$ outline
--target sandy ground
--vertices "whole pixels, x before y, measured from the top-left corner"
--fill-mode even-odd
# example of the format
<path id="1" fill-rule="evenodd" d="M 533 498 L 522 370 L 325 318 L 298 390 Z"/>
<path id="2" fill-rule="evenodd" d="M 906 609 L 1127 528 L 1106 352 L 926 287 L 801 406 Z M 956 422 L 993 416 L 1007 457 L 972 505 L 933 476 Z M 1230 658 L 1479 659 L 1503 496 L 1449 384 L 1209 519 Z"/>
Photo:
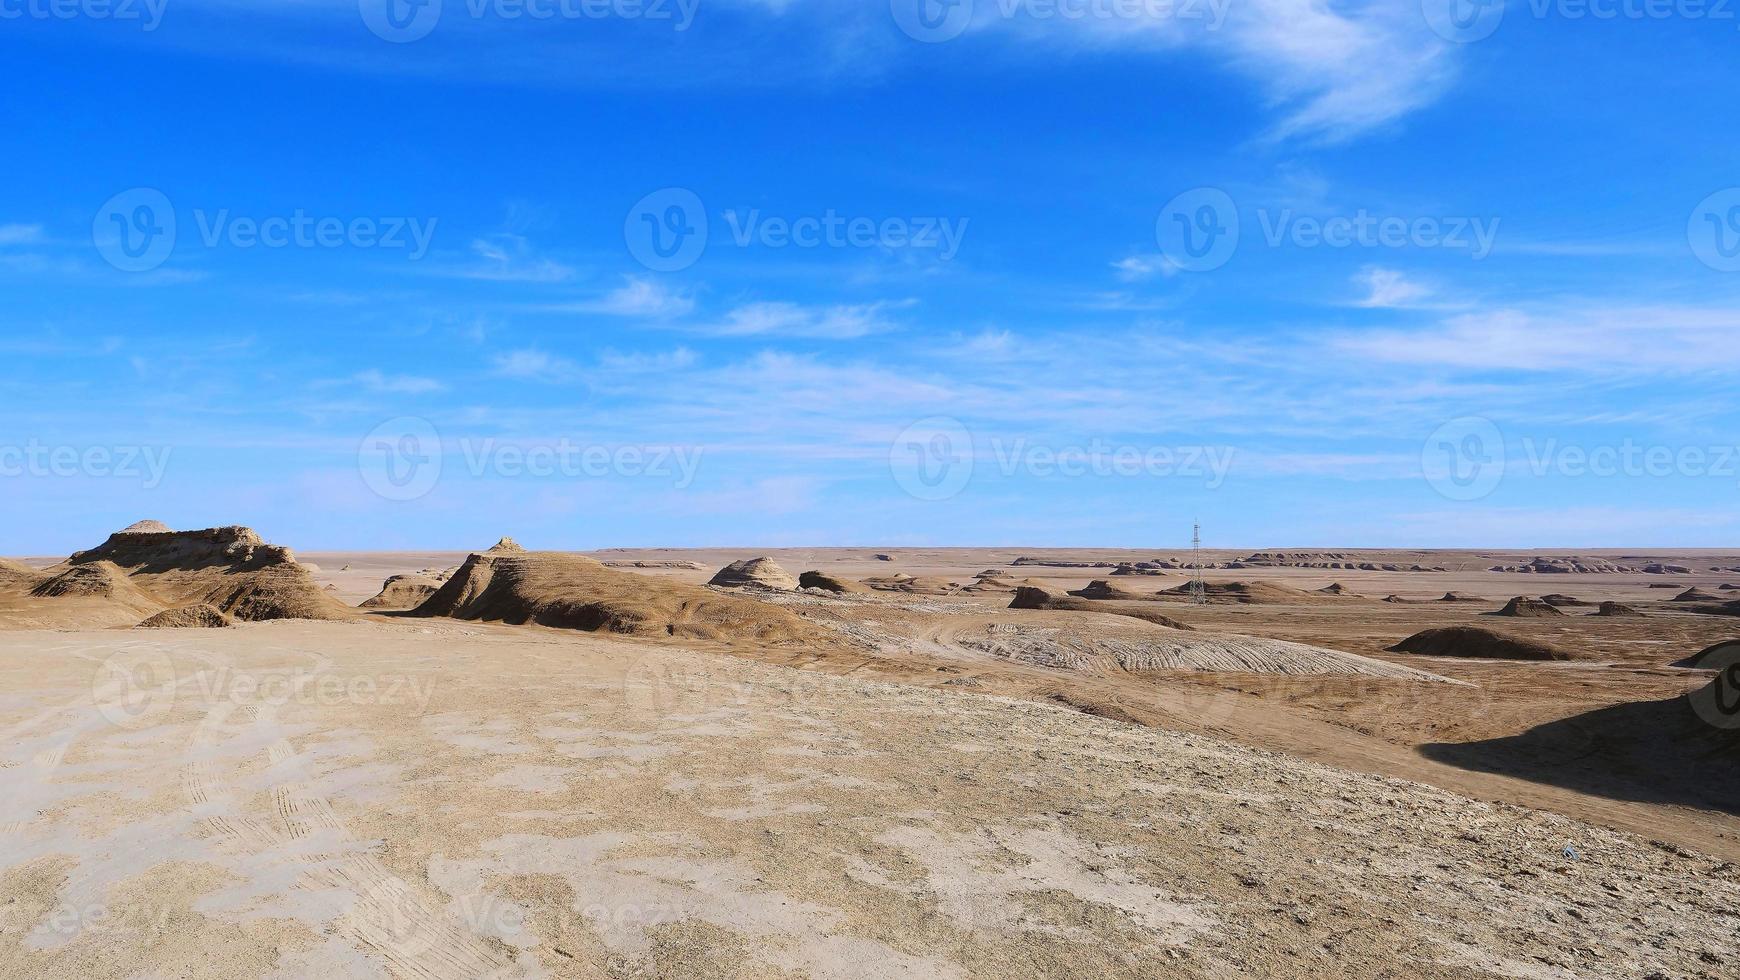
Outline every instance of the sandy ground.
<path id="1" fill-rule="evenodd" d="M 1732 619 L 1686 613 L 1660 588 L 1740 581 L 1736 554 L 1645 555 L 1705 569 L 1688 575 L 1525 575 L 1484 571 L 1529 554 L 1395 551 L 1371 559 L 1456 568 L 1440 574 L 1273 568 L 1210 571 L 1210 581 L 1264 580 L 1313 590 L 1334 580 L 1367 597 L 1264 605 L 1158 606 L 1201 632 L 1184 635 L 1107 613 L 1007 610 L 1008 596 L 766 596 L 839 639 L 811 650 L 622 638 L 375 614 L 355 623 L 261 622 L 224 630 L 131 631 L 73 600 L 12 600 L 0 617 L 0 837 L 0 976 L 1220 977 L 1731 977 L 1740 972 L 1740 777 L 1731 752 L 1686 743 L 1659 706 L 1714 675 L 1669 665 L 1738 631 Z M 900 573 L 968 580 L 986 567 L 1072 589 L 1111 570 L 1010 564 L 1021 554 L 1080 561 L 1178 557 L 1178 552 L 905 550 L 771 551 L 784 567 L 855 578 Z M 1491 626 L 1574 650 L 1571 663 L 1507 663 L 1390 654 L 1384 648 L 1422 627 Z M 387 575 L 457 565 L 463 553 L 302 554 L 346 603 L 371 597 Z M 1489 618 L 1509 596 L 1549 592 L 1635 603 L 1646 618 Z M 596 552 L 605 561 L 693 562 L 703 567 L 636 570 L 696 582 L 756 550 Z M 1483 597 L 1485 603 L 1383 603 L 1382 595 L 1429 599 L 1451 589 Z M 1152 592 L 1185 579 L 1121 575 L 1120 587 Z"/>
<path id="2" fill-rule="evenodd" d="M 1217 977 L 1727 977 L 1735 973 L 1740 877 L 1732 863 L 1539 811 L 1478 802 L 1417 784 L 1340 770 L 1207 737 L 1133 726 L 1044 705 L 770 667 L 703 651 L 538 630 L 401 620 L 352 624 L 270 623 L 219 631 L 0 633 L 0 726 L 5 732 L 0 972 L 7 976 L 124 976 Z"/>

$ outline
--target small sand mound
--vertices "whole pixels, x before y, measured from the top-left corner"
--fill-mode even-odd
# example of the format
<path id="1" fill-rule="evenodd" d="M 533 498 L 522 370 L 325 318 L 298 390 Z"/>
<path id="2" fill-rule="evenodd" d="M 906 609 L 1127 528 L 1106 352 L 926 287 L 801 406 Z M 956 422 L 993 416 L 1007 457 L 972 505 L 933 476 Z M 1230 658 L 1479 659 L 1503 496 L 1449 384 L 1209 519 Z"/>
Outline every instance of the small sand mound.
<path id="1" fill-rule="evenodd" d="M 159 611 L 164 604 L 144 591 L 113 563 L 104 560 L 72 567 L 38 584 L 29 594 L 36 598 L 52 598 L 75 597 L 100 598 L 141 613 Z"/>
<path id="2" fill-rule="evenodd" d="M 1706 648 L 1698 653 L 1674 663 L 1670 666 L 1694 669 L 1706 669 L 1723 670 L 1740 663 L 1740 640 L 1726 640 Z"/>
<path id="3" fill-rule="evenodd" d="M 1731 591 L 1740 590 L 1740 585 L 1737 585 L 1729 583 L 1724 583 L 1718 587 L 1719 591 Z"/>
<path id="4" fill-rule="evenodd" d="M 233 620 L 220 609 L 210 604 L 198 604 L 174 609 L 166 610 L 148 618 L 138 624 L 138 628 L 225 628 L 233 625 Z"/>
<path id="5" fill-rule="evenodd" d="M 1259 581 L 1236 581 L 1224 583 L 1204 583 L 1204 591 L 1210 602 L 1226 602 L 1242 604 L 1281 604 L 1307 602 L 1315 598 L 1312 593 L 1271 582 Z M 1189 597 L 1192 593 L 1195 583 L 1185 583 L 1163 591 L 1160 595 Z"/>
<path id="6" fill-rule="evenodd" d="M 892 576 L 865 578 L 862 583 L 873 589 L 909 594 L 938 596 L 951 594 L 961 589 L 961 584 L 945 578 L 933 576 L 916 577 L 902 574 Z"/>
<path id="7" fill-rule="evenodd" d="M 1558 616 L 1565 615 L 1554 606 L 1538 598 L 1523 596 L 1512 597 L 1505 607 L 1492 615 L 1511 617 L 1532 618 Z"/>
<path id="8" fill-rule="evenodd" d="M 819 631 L 783 608 L 671 580 L 610 569 L 589 558 L 569 554 L 528 552 L 502 555 L 473 554 L 437 592 L 413 611 L 413 615 L 537 625 L 578 630 L 730 641 L 816 644 L 828 642 Z"/>
<path id="9" fill-rule="evenodd" d="M 1558 608 L 1579 607 L 1586 607 L 1595 606 L 1594 602 L 1583 600 L 1569 595 L 1553 593 L 1541 596 L 1541 601 Z"/>
<path id="10" fill-rule="evenodd" d="M 1350 597 L 1360 597 L 1359 594 L 1354 592 L 1337 581 L 1315 591 L 1319 594 Z"/>
<path id="11" fill-rule="evenodd" d="M 1008 578 L 1009 576 L 1006 571 L 998 569 L 986 569 L 976 574 L 975 578 Z"/>
<path id="12" fill-rule="evenodd" d="M 1410 636 L 1387 649 L 1392 652 L 1432 656 L 1539 661 L 1561 661 L 1573 659 L 1572 653 L 1546 643 L 1507 635 L 1483 628 L 1466 626 L 1429 629 Z"/>
<path id="13" fill-rule="evenodd" d="M 1625 617 L 1639 617 L 1643 615 L 1640 611 L 1626 604 L 1614 601 L 1602 601 L 1595 612 L 1590 614 L 1596 616 Z"/>
<path id="14" fill-rule="evenodd" d="M 123 529 L 121 533 L 174 533 L 171 527 L 159 521 L 146 519 L 134 523 Z"/>
<path id="15" fill-rule="evenodd" d="M 413 609 L 434 595 L 441 585 L 441 580 L 423 574 L 402 574 L 391 576 L 384 581 L 381 591 L 375 596 L 362 602 L 358 608 L 397 610 Z"/>
<path id="16" fill-rule="evenodd" d="M 1481 602 L 1486 601 L 1479 597 L 1456 591 L 1448 591 L 1436 601 L 1441 602 Z"/>
<path id="17" fill-rule="evenodd" d="M 837 594 L 871 594 L 873 590 L 859 582 L 826 574 L 817 570 L 803 572 L 799 577 L 799 588 L 816 589 Z"/>
<path id="18" fill-rule="evenodd" d="M 0 558 L 0 591 L 9 591 L 19 589 L 27 590 L 33 588 L 46 576 L 42 571 L 12 560 Z"/>
<path id="19" fill-rule="evenodd" d="M 1669 601 L 1677 602 L 1706 601 L 1719 601 L 1723 598 L 1715 594 L 1696 587 L 1692 587 L 1678 594 Z"/>
<path id="20" fill-rule="evenodd" d="M 503 536 L 485 552 L 491 554 L 516 554 L 525 553 L 525 549 L 516 542 L 512 537 Z"/>
<path id="21" fill-rule="evenodd" d="M 1144 603 L 1087 599 L 1066 595 L 1058 595 L 1040 587 L 1024 586 L 1017 589 L 1009 608 L 1018 609 L 1106 613 L 1129 617 L 1172 629 L 1190 631 L 1194 628 L 1160 613 Z"/>
<path id="22" fill-rule="evenodd" d="M 710 585 L 733 588 L 751 587 L 787 591 L 799 588 L 799 581 L 769 557 L 758 557 L 731 563 L 716 573 L 708 583 Z"/>
<path id="23" fill-rule="evenodd" d="M 337 620 L 350 618 L 355 614 L 347 605 L 324 593 L 288 548 L 266 543 L 250 528 L 232 526 L 191 531 L 153 532 L 116 532 L 100 547 L 74 554 L 67 561 L 72 568 L 110 561 L 154 597 L 162 597 L 167 605 L 182 606 L 204 603 L 214 605 L 235 618 L 249 621 L 287 618 Z"/>

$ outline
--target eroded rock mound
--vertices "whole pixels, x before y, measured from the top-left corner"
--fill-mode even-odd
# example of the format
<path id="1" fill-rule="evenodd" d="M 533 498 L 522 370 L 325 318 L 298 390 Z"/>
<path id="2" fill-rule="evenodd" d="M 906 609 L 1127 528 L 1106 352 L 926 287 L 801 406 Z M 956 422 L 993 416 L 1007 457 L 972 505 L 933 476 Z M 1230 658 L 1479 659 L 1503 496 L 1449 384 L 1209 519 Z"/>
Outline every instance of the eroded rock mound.
<path id="1" fill-rule="evenodd" d="M 1448 591 L 1436 601 L 1441 602 L 1481 602 L 1486 601 L 1479 597 L 1456 591 Z"/>
<path id="2" fill-rule="evenodd" d="M 503 536 L 485 552 L 492 554 L 516 554 L 525 553 L 525 549 L 521 546 L 511 537 Z"/>
<path id="3" fill-rule="evenodd" d="M 873 590 L 859 582 L 826 574 L 818 570 L 802 572 L 799 578 L 799 588 L 816 589 L 837 594 L 871 594 Z"/>
<path id="4" fill-rule="evenodd" d="M 1616 601 L 1603 601 L 1591 615 L 1609 617 L 1642 617 L 1642 613 L 1633 607 Z"/>
<path id="5" fill-rule="evenodd" d="M 1359 597 L 1359 594 L 1354 592 L 1337 581 L 1315 591 L 1320 594 L 1351 597 Z"/>
<path id="6" fill-rule="evenodd" d="M 66 563 L 73 569 L 107 561 L 164 605 L 176 607 L 199 604 L 211 604 L 238 620 L 262 620 L 292 618 L 339 620 L 355 615 L 349 607 L 323 592 L 288 548 L 267 543 L 247 527 L 232 526 L 190 531 L 118 531 L 99 547 L 74 554 Z"/>
<path id="7" fill-rule="evenodd" d="M 146 619 L 138 624 L 138 628 L 226 628 L 233 625 L 233 620 L 216 606 L 202 603 L 163 611 Z"/>
<path id="8" fill-rule="evenodd" d="M 30 595 L 37 598 L 81 597 L 102 599 L 140 613 L 162 609 L 164 603 L 147 593 L 131 580 L 122 569 L 109 561 L 97 561 L 72 567 L 39 583 L 31 590 Z"/>
<path id="9" fill-rule="evenodd" d="M 961 589 L 961 584 L 945 578 L 933 576 L 911 576 L 903 574 L 898 574 L 893 576 L 865 578 L 862 584 L 879 591 L 901 592 L 907 594 L 939 596 L 953 593 Z"/>
<path id="10" fill-rule="evenodd" d="M 441 586 L 442 580 L 434 577 L 420 574 L 401 574 L 389 577 L 384 581 L 381 591 L 375 596 L 361 603 L 359 608 L 398 610 L 415 608 L 435 594 Z"/>
<path id="11" fill-rule="evenodd" d="M 1211 602 L 1226 602 L 1242 604 L 1281 604 L 1306 602 L 1316 598 L 1312 593 L 1271 582 L 1261 581 L 1236 581 L 1223 583 L 1204 583 L 1203 591 Z M 1161 595 L 1190 597 L 1195 583 L 1185 583 L 1163 591 Z"/>
<path id="12" fill-rule="evenodd" d="M 46 577 L 43 572 L 22 563 L 0 557 L 0 590 L 32 589 Z"/>
<path id="13" fill-rule="evenodd" d="M 1558 608 L 1575 607 L 1587 607 L 1595 605 L 1595 603 L 1564 594 L 1553 593 L 1541 596 L 1541 601 Z"/>
<path id="14" fill-rule="evenodd" d="M 1678 594 L 1669 601 L 1686 602 L 1699 601 L 1706 602 L 1721 601 L 1722 597 L 1697 587 L 1692 587 Z"/>
<path id="15" fill-rule="evenodd" d="M 813 644 L 826 641 L 816 629 L 783 608 L 671 580 L 609 569 L 595 560 L 571 554 L 528 552 L 517 554 L 473 554 L 438 591 L 412 612 L 418 615 L 628 634 L 714 640 Z"/>
<path id="16" fill-rule="evenodd" d="M 769 557 L 758 557 L 734 562 L 724 567 L 709 580 L 709 585 L 733 588 L 763 588 L 791 592 L 799 587 L 799 581 Z"/>
<path id="17" fill-rule="evenodd" d="M 1413 634 L 1387 649 L 1391 652 L 1410 653 L 1416 655 L 1536 661 L 1561 661 L 1574 659 L 1570 651 L 1542 642 L 1508 635 L 1477 627 L 1459 626 L 1430 629 Z"/>
<path id="18" fill-rule="evenodd" d="M 1103 579 L 1091 581 L 1088 585 L 1080 589 L 1071 591 L 1069 595 L 1084 599 L 1097 600 L 1152 601 L 1158 597 L 1153 593 L 1147 593 L 1121 588 Z"/>
<path id="19" fill-rule="evenodd" d="M 172 533 L 172 528 L 159 521 L 148 519 L 138 521 L 122 529 L 123 533 Z"/>
<path id="20" fill-rule="evenodd" d="M 1108 613 L 1138 619 L 1157 625 L 1177 630 L 1192 631 L 1192 627 L 1163 614 L 1144 603 L 1085 599 L 1067 595 L 1058 595 L 1040 587 L 1024 586 L 1017 589 L 1009 608 L 1020 609 Z"/>
<path id="21" fill-rule="evenodd" d="M 1560 616 L 1564 615 L 1558 608 L 1538 598 L 1522 596 L 1512 598 L 1503 608 L 1494 614 L 1499 616 L 1529 618 Z"/>

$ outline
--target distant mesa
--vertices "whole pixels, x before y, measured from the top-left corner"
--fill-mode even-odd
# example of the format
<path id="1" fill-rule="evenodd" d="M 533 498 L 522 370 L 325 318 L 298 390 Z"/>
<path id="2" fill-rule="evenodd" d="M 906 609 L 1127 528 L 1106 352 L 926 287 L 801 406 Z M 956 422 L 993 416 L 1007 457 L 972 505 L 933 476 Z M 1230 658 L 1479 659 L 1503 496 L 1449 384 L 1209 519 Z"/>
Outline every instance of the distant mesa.
<path id="1" fill-rule="evenodd" d="M 793 591 L 800 587 L 798 580 L 769 557 L 758 557 L 731 563 L 716 573 L 706 584 L 729 588 L 758 588 L 782 591 Z"/>
<path id="2" fill-rule="evenodd" d="M 1235 581 L 1222 583 L 1204 583 L 1203 592 L 1210 601 L 1243 604 L 1282 604 L 1308 601 L 1315 597 L 1313 593 L 1272 582 L 1260 581 Z M 1195 587 L 1195 583 L 1184 583 L 1158 593 L 1165 596 L 1190 597 Z"/>
<path id="3" fill-rule="evenodd" d="M 1645 586 L 1650 589 L 1678 589 L 1682 586 L 1671 583 L 1652 583 Z"/>
<path id="4" fill-rule="evenodd" d="M 1538 598 L 1525 596 L 1518 596 L 1513 598 L 1501 609 L 1492 615 L 1525 618 L 1550 617 L 1564 615 L 1558 608 Z"/>
<path id="5" fill-rule="evenodd" d="M 1552 606 L 1561 608 L 1574 607 L 1588 607 L 1595 606 L 1594 602 L 1584 600 L 1568 595 L 1556 593 L 1542 595 L 1540 600 Z"/>
<path id="6" fill-rule="evenodd" d="M 1642 613 L 1633 607 L 1616 601 L 1603 601 L 1591 615 L 1609 617 L 1642 617 Z"/>
<path id="7" fill-rule="evenodd" d="M 1172 629 L 1190 631 L 1194 628 L 1157 611 L 1147 603 L 1125 602 L 1085 599 L 1068 595 L 1058 595 L 1040 587 L 1024 586 L 1017 589 L 1009 608 L 1018 609 L 1108 613 L 1129 617 Z"/>
<path id="8" fill-rule="evenodd" d="M 921 576 L 917 577 L 903 574 L 897 574 L 892 576 L 865 578 L 863 584 L 878 591 L 935 596 L 948 595 L 961 589 L 961 584 L 946 578 L 935 576 Z"/>
<path id="9" fill-rule="evenodd" d="M 1740 585 L 1737 585 L 1728 583 L 1724 583 L 1717 588 L 1721 591 L 1733 591 L 1740 590 Z"/>
<path id="10" fill-rule="evenodd" d="M 1069 595 L 1084 599 L 1097 600 L 1152 601 L 1160 598 L 1156 593 L 1135 591 L 1122 588 L 1102 579 L 1096 579 L 1081 589 L 1070 591 Z"/>
<path id="11" fill-rule="evenodd" d="M 234 625 L 234 621 L 217 606 L 202 603 L 163 611 L 152 616 L 139 623 L 137 628 L 226 628 Z"/>
<path id="12" fill-rule="evenodd" d="M 1722 597 L 1715 594 L 1696 587 L 1692 587 L 1678 594 L 1669 601 L 1678 602 L 1690 602 L 1697 601 L 1710 602 L 1721 601 Z"/>
<path id="13" fill-rule="evenodd" d="M 665 578 L 609 569 L 593 559 L 563 553 L 472 554 L 437 592 L 412 611 L 412 615 L 658 637 L 816 646 L 830 643 L 833 639 L 781 607 Z"/>
<path id="14" fill-rule="evenodd" d="M 1335 582 L 1317 590 L 1319 594 L 1348 597 L 1361 597 L 1359 594 L 1354 592 L 1339 582 Z"/>
<path id="15" fill-rule="evenodd" d="M 814 589 L 836 594 L 871 594 L 874 590 L 857 581 L 826 574 L 818 570 L 801 572 L 798 582 L 800 589 Z"/>
<path id="16" fill-rule="evenodd" d="M 1575 659 L 1570 652 L 1551 644 L 1507 635 L 1479 627 L 1460 626 L 1430 629 L 1413 634 L 1387 649 L 1392 652 L 1429 656 L 1536 661 L 1563 661 Z"/>
<path id="17" fill-rule="evenodd" d="M 1448 591 L 1436 601 L 1453 603 L 1458 602 L 1482 602 L 1487 601 L 1480 597 L 1474 596 L 1458 591 Z"/>
<path id="18" fill-rule="evenodd" d="M 989 568 L 977 573 L 976 578 L 1008 578 L 1008 573 L 1001 569 Z"/>
<path id="19" fill-rule="evenodd" d="M 703 570 L 704 566 L 697 562 L 684 560 L 607 560 L 600 563 L 609 568 L 664 569 Z"/>

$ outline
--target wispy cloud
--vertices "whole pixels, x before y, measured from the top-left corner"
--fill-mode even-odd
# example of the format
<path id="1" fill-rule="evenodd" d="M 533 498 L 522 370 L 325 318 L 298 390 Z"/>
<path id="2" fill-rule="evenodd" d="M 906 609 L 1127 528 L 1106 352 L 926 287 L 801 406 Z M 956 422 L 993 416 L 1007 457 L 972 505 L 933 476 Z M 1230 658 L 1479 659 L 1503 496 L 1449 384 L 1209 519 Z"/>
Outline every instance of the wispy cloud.
<path id="1" fill-rule="evenodd" d="M 558 383 L 577 379 L 580 374 L 579 366 L 570 360 L 535 349 L 519 349 L 498 354 L 492 358 L 492 374 L 498 377 L 519 380 Z"/>
<path id="2" fill-rule="evenodd" d="M 1364 291 L 1364 296 L 1356 300 L 1354 305 L 1367 308 L 1395 308 L 1411 306 L 1431 295 L 1432 290 L 1423 284 L 1411 280 L 1398 270 L 1374 266 L 1366 266 L 1353 276 L 1353 283 Z"/>
<path id="3" fill-rule="evenodd" d="M 42 241 L 42 226 L 37 224 L 2 224 L 0 228 L 0 246 L 14 246 L 24 244 L 34 244 Z"/>
<path id="4" fill-rule="evenodd" d="M 798 337 L 816 339 L 854 339 L 894 329 L 894 325 L 884 315 L 887 311 L 912 306 L 912 300 L 851 305 L 808 306 L 787 302 L 760 302 L 747 304 L 730 310 L 720 322 L 709 328 L 709 332 L 732 337 L 761 336 Z"/>

